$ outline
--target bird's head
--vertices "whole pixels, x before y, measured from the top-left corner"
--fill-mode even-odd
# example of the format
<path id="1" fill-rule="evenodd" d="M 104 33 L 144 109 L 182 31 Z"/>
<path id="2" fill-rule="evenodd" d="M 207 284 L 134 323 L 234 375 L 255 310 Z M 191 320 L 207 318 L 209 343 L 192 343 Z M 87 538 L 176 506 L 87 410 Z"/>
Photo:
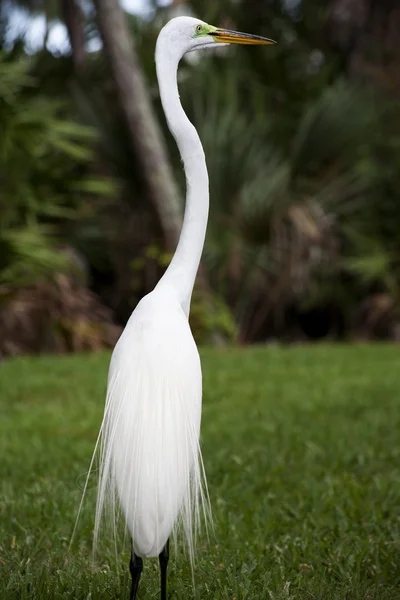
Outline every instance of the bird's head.
<path id="1" fill-rule="evenodd" d="M 190 51 L 233 44 L 260 45 L 269 45 L 277 43 L 273 40 L 267 38 L 216 27 L 208 24 L 198 19 L 190 17 L 176 17 L 168 22 L 164 27 L 160 34 L 160 39 L 164 42 L 164 46 L 182 55 Z"/>

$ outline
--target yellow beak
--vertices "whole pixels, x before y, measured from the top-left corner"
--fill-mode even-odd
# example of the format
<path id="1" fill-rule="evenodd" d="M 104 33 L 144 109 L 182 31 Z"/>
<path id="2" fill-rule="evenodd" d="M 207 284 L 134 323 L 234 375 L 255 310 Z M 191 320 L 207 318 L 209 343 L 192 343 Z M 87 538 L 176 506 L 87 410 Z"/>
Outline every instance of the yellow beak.
<path id="1" fill-rule="evenodd" d="M 233 44 L 258 45 L 270 45 L 278 43 L 271 39 L 249 34 L 233 31 L 226 29 L 218 28 L 214 31 L 209 33 L 217 42 Z"/>

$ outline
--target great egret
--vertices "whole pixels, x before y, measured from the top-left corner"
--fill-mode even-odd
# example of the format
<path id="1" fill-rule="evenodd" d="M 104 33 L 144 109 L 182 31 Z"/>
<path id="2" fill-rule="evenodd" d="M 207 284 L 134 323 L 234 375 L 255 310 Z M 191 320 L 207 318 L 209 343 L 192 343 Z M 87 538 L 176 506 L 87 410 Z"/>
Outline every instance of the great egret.
<path id="1" fill-rule="evenodd" d="M 118 504 L 132 539 L 132 554 L 130 569 L 132 577 L 131 600 L 135 600 L 142 570 L 142 557 L 159 557 L 161 572 L 161 599 L 166 600 L 166 578 L 169 550 L 169 537 L 179 521 L 183 525 L 192 561 L 194 548 L 193 537 L 199 522 L 201 507 L 207 509 L 208 500 L 199 444 L 202 392 L 202 376 L 199 356 L 188 321 L 192 291 L 203 247 L 207 223 L 209 202 L 208 177 L 204 153 L 197 131 L 188 119 L 180 103 L 177 82 L 178 63 L 186 52 L 229 44 L 274 44 L 274 40 L 214 27 L 194 18 L 178 17 L 168 22 L 158 36 L 155 59 L 161 99 L 169 128 L 178 145 L 185 169 L 187 194 L 183 226 L 177 249 L 167 270 L 153 291 L 141 300 L 132 314 L 114 350 L 110 364 L 105 412 L 100 434 L 100 468 L 95 530 L 95 544 L 98 537 L 106 502 L 110 505 L 112 520 Z"/>

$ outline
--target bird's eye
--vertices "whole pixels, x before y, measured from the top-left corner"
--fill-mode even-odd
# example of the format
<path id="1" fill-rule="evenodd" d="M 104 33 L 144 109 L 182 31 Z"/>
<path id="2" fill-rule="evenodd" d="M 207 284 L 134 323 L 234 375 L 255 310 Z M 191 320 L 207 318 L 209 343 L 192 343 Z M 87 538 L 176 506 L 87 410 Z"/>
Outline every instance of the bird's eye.
<path id="1" fill-rule="evenodd" d="M 200 24 L 196 26 L 196 32 L 199 33 L 202 31 L 202 27 Z"/>

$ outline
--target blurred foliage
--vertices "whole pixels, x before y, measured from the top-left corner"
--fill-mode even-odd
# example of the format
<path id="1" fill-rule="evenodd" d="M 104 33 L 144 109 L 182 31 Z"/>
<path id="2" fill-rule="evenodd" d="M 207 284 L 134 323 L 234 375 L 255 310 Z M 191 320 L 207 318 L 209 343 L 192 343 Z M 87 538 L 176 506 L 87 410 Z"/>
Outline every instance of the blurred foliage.
<path id="1" fill-rule="evenodd" d="M 237 327 L 231 311 L 223 298 L 214 293 L 212 295 L 201 290 L 195 287 L 192 297 L 190 316 L 190 325 L 194 336 L 197 342 L 203 344 L 211 343 L 217 345 L 235 341 L 237 337 Z"/>
<path id="2" fill-rule="evenodd" d="M 249 342 L 272 338 L 297 339 L 324 337 L 398 337 L 400 300 L 400 239 L 397 231 L 400 220 L 400 91 L 387 84 L 393 59 L 384 34 L 374 36 L 374 54 L 366 50 L 360 42 L 368 33 L 375 9 L 388 24 L 395 23 L 390 2 L 384 8 L 369 2 L 371 12 L 355 25 L 351 20 L 339 28 L 333 18 L 340 10 L 341 0 L 331 0 L 323 6 L 315 0 L 287 1 L 190 0 L 159 9 L 154 1 L 151 19 L 129 18 L 138 51 L 183 194 L 184 180 L 177 148 L 167 130 L 159 100 L 154 65 L 154 46 L 160 26 L 177 12 L 194 14 L 209 22 L 273 37 L 279 44 L 270 48 L 226 48 L 183 59 L 179 70 L 180 92 L 185 109 L 199 131 L 206 153 L 210 177 L 211 209 L 203 262 L 213 291 L 207 300 L 194 293 L 191 319 L 197 340 L 209 341 L 217 330 L 225 338 Z M 3 51 L 0 56 L 0 218 L 0 286 L 22 290 L 56 274 L 81 272 L 80 285 L 90 285 L 122 325 L 141 296 L 151 290 L 169 263 L 161 245 L 160 225 L 145 194 L 141 175 L 118 105 L 116 92 L 102 51 L 87 53 L 84 76 L 75 73 L 69 56 L 54 56 L 44 49 L 29 58 L 22 50 L 24 42 L 6 43 L 7 17 L 3 10 Z M 91 9 L 86 11 L 86 39 L 96 40 L 97 33 Z M 22 2 L 28 10 L 43 10 L 40 2 Z M 53 3 L 47 19 L 60 18 L 57 3 Z"/>
<path id="3" fill-rule="evenodd" d="M 92 163 L 95 157 L 93 145 L 96 133 L 93 129 L 64 118 L 65 106 L 62 100 L 56 101 L 40 93 L 33 75 L 34 60 L 20 55 L 12 56 L 0 53 L 0 213 L 0 322 L 1 334 L 0 353 L 12 354 L 29 350 L 60 350 L 102 346 L 101 337 L 107 345 L 116 341 L 111 331 L 106 335 L 97 333 L 96 328 L 103 330 L 103 322 L 112 322 L 106 308 L 86 289 L 87 277 L 85 261 L 70 244 L 69 238 L 76 222 L 83 222 L 91 212 L 82 197 L 109 195 L 114 188 L 112 181 L 95 174 Z"/>

